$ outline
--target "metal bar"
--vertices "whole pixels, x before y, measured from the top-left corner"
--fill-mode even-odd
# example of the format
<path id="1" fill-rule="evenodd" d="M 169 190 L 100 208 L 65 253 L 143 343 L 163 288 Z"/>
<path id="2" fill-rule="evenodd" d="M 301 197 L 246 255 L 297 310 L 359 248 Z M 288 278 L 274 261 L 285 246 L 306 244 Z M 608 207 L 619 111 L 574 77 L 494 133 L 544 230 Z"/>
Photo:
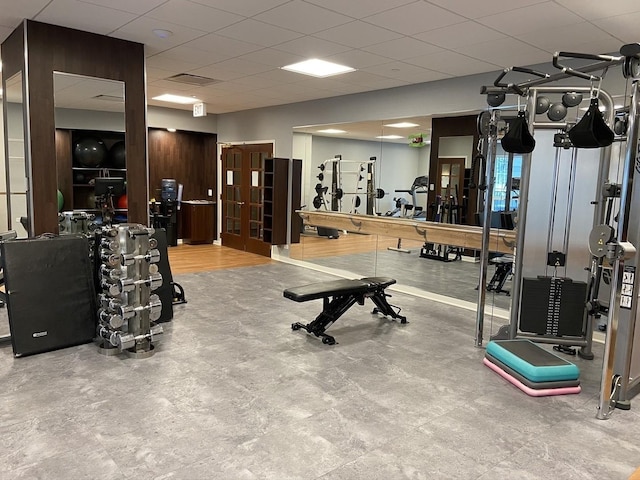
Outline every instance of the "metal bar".
<path id="1" fill-rule="evenodd" d="M 565 336 L 561 337 L 553 336 L 543 336 L 538 334 L 523 332 L 518 333 L 518 338 L 530 338 L 537 343 L 551 344 L 556 345 L 579 346 L 586 346 L 587 342 L 584 337 Z"/>
<path id="2" fill-rule="evenodd" d="M 620 302 L 622 282 L 621 273 L 625 266 L 624 260 L 619 260 L 614 263 L 611 285 L 612 285 L 603 363 L 601 379 L 600 394 L 596 419 L 608 419 L 612 412 L 611 397 L 616 359 L 616 341 L 621 317 L 635 315 L 635 311 L 637 299 L 637 282 L 634 282 L 634 291 L 632 297 L 632 310 L 624 310 L 624 314 L 618 306 Z M 640 95 L 638 83 L 634 81 L 628 128 L 628 139 L 624 165 L 619 215 L 619 227 L 615 238 L 618 243 L 626 241 L 631 202 L 633 194 L 634 163 L 636 159 L 639 135 L 638 130 L 638 124 L 640 112 Z"/>
<path id="3" fill-rule="evenodd" d="M 518 220 L 516 246 L 513 266 L 514 270 L 512 281 L 511 304 L 509 330 L 509 338 L 513 339 L 517 336 L 520 310 L 520 300 L 523 272 L 523 262 L 524 242 L 526 227 L 526 221 L 528 205 L 528 197 L 530 178 L 531 160 L 532 154 L 527 154 L 522 156 L 522 162 L 520 186 L 520 197 L 518 209 Z M 537 90 L 529 91 L 529 97 L 527 103 L 527 110 L 529 127 L 532 131 L 532 124 L 535 117 L 535 108 L 537 101 Z"/>
<path id="4" fill-rule="evenodd" d="M 492 202 L 494 183 L 495 178 L 494 171 L 495 161 L 497 150 L 497 126 L 500 116 L 500 112 L 494 109 L 491 111 L 490 130 L 488 137 L 488 154 L 486 158 L 486 178 L 485 203 L 483 213 L 482 244 L 480 259 L 480 271 L 478 289 L 478 304 L 476 320 L 476 324 L 475 347 L 481 347 L 483 343 L 484 311 L 486 296 L 486 290 L 488 263 L 489 257 Z"/>

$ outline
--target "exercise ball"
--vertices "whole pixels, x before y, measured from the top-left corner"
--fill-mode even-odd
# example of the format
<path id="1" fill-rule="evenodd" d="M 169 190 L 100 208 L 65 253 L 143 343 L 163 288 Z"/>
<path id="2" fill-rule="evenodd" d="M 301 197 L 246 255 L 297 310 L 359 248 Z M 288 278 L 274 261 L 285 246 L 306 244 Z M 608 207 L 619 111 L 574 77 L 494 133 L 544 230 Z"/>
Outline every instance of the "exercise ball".
<path id="1" fill-rule="evenodd" d="M 128 203 L 127 194 L 122 194 L 118 199 L 116 208 L 121 209 L 127 209 L 128 207 Z"/>
<path id="2" fill-rule="evenodd" d="M 84 137 L 75 142 L 74 146 L 73 155 L 76 162 L 81 165 L 87 167 L 98 167 L 103 163 L 107 156 L 107 147 L 101 139 L 91 136 Z"/>
<path id="3" fill-rule="evenodd" d="M 77 184 L 83 184 L 87 182 L 87 178 L 83 172 L 74 172 L 73 179 L 74 183 Z"/>
<path id="4" fill-rule="evenodd" d="M 546 97 L 542 96 L 538 96 L 537 99 L 535 111 L 536 114 L 543 114 L 547 112 L 551 104 L 550 100 Z"/>
<path id="5" fill-rule="evenodd" d="M 572 92 L 566 92 L 562 97 L 562 104 L 566 107 L 574 107 L 578 105 L 582 102 L 583 98 L 582 93 Z"/>
<path id="6" fill-rule="evenodd" d="M 62 193 L 58 188 L 57 193 L 57 202 L 58 212 L 62 211 L 62 210 L 64 206 L 64 198 Z"/>
<path id="7" fill-rule="evenodd" d="M 111 166 L 115 168 L 124 169 L 126 168 L 126 164 L 125 141 L 119 141 L 114 143 L 109 150 L 109 158 Z"/>
<path id="8" fill-rule="evenodd" d="M 561 103 L 553 103 L 549 108 L 547 114 L 548 118 L 552 121 L 561 121 L 566 117 L 567 113 L 567 108 Z"/>

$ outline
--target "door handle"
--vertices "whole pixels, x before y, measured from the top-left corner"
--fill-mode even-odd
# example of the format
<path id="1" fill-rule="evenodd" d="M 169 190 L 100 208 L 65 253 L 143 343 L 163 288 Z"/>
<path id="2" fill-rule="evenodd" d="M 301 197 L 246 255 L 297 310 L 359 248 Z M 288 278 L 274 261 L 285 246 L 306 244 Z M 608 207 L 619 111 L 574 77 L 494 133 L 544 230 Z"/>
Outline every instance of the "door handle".
<path id="1" fill-rule="evenodd" d="M 237 205 L 243 205 L 246 203 L 244 202 L 237 202 Z"/>

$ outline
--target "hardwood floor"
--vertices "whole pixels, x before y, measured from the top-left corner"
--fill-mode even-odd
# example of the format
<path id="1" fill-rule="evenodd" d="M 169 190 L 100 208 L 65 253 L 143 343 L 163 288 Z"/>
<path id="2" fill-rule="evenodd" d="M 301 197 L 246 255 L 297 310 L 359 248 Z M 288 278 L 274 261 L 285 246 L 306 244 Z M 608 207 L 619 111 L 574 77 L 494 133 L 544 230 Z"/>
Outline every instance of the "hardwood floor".
<path id="1" fill-rule="evenodd" d="M 199 245 L 192 245 L 182 244 L 175 247 L 169 247 L 168 253 L 172 274 L 193 273 L 198 272 L 259 265 L 268 264 L 274 262 L 270 258 L 226 247 L 211 244 Z"/>

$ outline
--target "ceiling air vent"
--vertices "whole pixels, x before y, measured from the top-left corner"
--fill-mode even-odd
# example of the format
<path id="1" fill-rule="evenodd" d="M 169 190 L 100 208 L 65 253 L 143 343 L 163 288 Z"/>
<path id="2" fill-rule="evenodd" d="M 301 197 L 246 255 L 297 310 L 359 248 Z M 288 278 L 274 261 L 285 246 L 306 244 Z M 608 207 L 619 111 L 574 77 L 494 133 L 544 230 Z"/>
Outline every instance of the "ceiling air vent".
<path id="1" fill-rule="evenodd" d="M 204 86 L 219 82 L 219 80 L 201 76 L 184 73 L 182 73 L 166 78 L 166 80 L 198 86 Z"/>

